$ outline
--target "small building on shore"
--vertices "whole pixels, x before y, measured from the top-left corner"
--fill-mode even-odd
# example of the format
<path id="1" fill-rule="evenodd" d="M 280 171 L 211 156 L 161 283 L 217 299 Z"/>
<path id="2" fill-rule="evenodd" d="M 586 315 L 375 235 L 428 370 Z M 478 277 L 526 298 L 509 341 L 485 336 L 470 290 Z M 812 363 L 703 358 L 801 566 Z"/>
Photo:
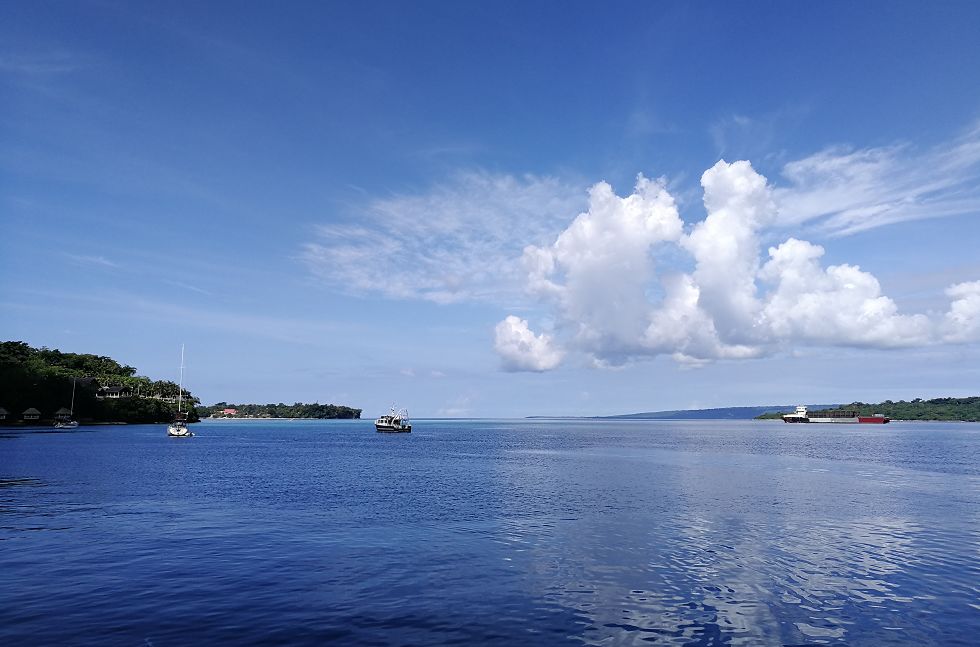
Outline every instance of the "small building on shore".
<path id="1" fill-rule="evenodd" d="M 1 407 L 0 407 L 0 421 L 5 421 L 10 413 L 5 409 Z"/>
<path id="2" fill-rule="evenodd" d="M 132 389 L 125 386 L 111 386 L 100 388 L 97 392 L 96 397 L 99 399 L 115 399 L 128 398 L 132 397 Z"/>
<path id="3" fill-rule="evenodd" d="M 62 407 L 55 412 L 54 416 L 55 420 L 60 421 L 66 421 L 70 420 L 72 414 L 70 410 L 64 407 Z"/>
<path id="4" fill-rule="evenodd" d="M 40 411 L 33 407 L 29 408 L 23 412 L 23 421 L 35 421 L 39 420 L 40 416 Z"/>

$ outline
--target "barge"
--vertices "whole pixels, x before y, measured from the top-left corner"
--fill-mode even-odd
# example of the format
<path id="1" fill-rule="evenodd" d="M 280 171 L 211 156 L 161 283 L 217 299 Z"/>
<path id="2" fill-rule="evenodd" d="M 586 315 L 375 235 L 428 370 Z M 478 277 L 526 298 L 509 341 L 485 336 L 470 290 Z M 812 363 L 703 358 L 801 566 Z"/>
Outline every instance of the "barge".
<path id="1" fill-rule="evenodd" d="M 882 414 L 874 414 L 870 416 L 859 415 L 858 411 L 846 410 L 835 410 L 822 412 L 818 415 L 809 414 L 806 406 L 801 405 L 796 407 L 795 413 L 787 414 L 782 416 L 783 421 L 787 423 L 835 423 L 858 424 L 886 424 L 891 420 Z"/>

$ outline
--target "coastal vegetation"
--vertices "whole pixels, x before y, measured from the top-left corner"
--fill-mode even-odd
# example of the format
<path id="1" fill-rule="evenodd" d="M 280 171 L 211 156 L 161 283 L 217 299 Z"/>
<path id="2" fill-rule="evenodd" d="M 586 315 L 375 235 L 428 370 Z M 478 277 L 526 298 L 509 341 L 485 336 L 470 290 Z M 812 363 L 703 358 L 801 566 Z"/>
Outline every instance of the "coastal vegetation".
<path id="1" fill-rule="evenodd" d="M 220 402 L 209 407 L 198 407 L 198 412 L 201 417 L 244 418 L 303 418 L 326 419 L 359 419 L 361 414 L 362 410 L 340 405 L 315 403 L 309 404 L 297 402 L 291 405 L 282 403 L 274 404 L 231 404 L 224 402 Z"/>
<path id="2" fill-rule="evenodd" d="M 859 415 L 872 415 L 878 413 L 895 420 L 961 421 L 980 422 L 980 396 L 963 398 L 937 398 L 925 400 L 918 398 L 908 401 L 893 401 L 889 400 L 879 403 L 854 402 L 842 406 L 835 410 L 850 410 L 857 411 Z M 785 413 L 792 413 L 791 409 L 784 412 L 766 413 L 757 417 L 757 419 L 778 419 Z M 810 415 L 818 416 L 830 410 L 810 411 Z"/>
<path id="3" fill-rule="evenodd" d="M 87 354 L 66 353 L 45 347 L 35 348 L 22 341 L 0 341 L 0 408 L 6 411 L 4 423 L 24 421 L 24 411 L 33 409 L 38 411 L 37 423 L 44 423 L 54 418 L 58 410 L 70 408 L 74 389 L 74 419 L 85 422 L 153 423 L 171 421 L 177 408 L 177 400 L 181 390 L 176 383 L 137 375 L 134 367 L 122 364 L 110 357 Z M 183 401 L 190 422 L 199 420 L 194 407 L 198 400 L 187 390 L 183 389 Z"/>

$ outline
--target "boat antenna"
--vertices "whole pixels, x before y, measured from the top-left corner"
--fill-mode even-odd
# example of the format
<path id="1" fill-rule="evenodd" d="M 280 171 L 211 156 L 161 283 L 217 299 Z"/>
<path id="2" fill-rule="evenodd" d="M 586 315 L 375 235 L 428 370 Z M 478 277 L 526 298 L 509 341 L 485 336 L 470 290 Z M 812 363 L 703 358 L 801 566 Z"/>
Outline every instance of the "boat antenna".
<path id="1" fill-rule="evenodd" d="M 181 347 L 180 375 L 179 383 L 178 404 L 178 414 L 181 413 L 182 397 L 182 382 L 184 366 L 184 344 L 182 344 Z"/>

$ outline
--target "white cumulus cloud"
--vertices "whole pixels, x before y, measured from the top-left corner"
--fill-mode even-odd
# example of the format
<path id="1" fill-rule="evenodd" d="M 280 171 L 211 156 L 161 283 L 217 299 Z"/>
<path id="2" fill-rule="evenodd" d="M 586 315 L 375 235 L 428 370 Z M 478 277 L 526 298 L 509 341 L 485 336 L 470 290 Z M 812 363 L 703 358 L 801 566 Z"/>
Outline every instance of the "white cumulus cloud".
<path id="1" fill-rule="evenodd" d="M 763 323 L 773 339 L 820 344 L 866 346 L 884 348 L 923 345 L 930 341 L 933 325 L 925 315 L 917 314 L 909 315 L 899 314 L 897 306 L 892 299 L 882 295 L 879 283 L 875 277 L 856 266 L 844 264 L 822 268 L 818 262 L 825 249 L 807 242 L 791 238 L 777 247 L 769 249 L 770 259 L 760 272 L 760 277 L 775 284 L 773 291 L 768 295 L 763 314 Z"/>
<path id="2" fill-rule="evenodd" d="M 956 284 L 947 290 L 952 305 L 943 315 L 903 314 L 873 275 L 852 264 L 822 266 L 823 247 L 793 237 L 768 250 L 768 259 L 761 256 L 760 234 L 785 224 L 773 188 L 745 161 L 719 162 L 701 176 L 707 216 L 685 235 L 675 202 L 663 183 L 640 177 L 633 193 L 622 199 L 604 182 L 591 189 L 588 211 L 575 218 L 550 246 L 527 246 L 522 258 L 527 290 L 542 300 L 555 320 L 556 338 L 533 335 L 526 320 L 511 316 L 497 326 L 497 350 L 510 370 L 545 370 L 557 366 L 562 352 L 579 352 L 595 365 L 615 365 L 637 358 L 668 355 L 684 365 L 697 366 L 713 360 L 755 358 L 799 346 L 846 346 L 884 349 L 980 340 L 980 281 Z M 657 254 L 668 257 L 679 252 L 688 254 L 694 267 L 690 272 L 655 270 Z"/>
<path id="3" fill-rule="evenodd" d="M 951 342 L 966 342 L 980 339 L 980 281 L 974 281 L 956 284 L 947 288 L 946 293 L 953 300 L 949 311 L 945 316 L 943 329 L 944 339 Z"/>
<path id="4" fill-rule="evenodd" d="M 649 250 L 659 243 L 678 240 L 682 233 L 682 224 L 675 203 L 662 182 L 638 176 L 634 193 L 625 198 L 618 197 L 607 183 L 598 183 L 589 191 L 589 209 L 581 214 L 547 247 L 528 246 L 524 251 L 523 264 L 528 274 L 528 289 L 552 302 L 561 314 L 562 321 L 574 322 L 574 335 L 580 347 L 601 350 L 608 356 L 617 352 L 630 354 L 648 325 L 649 305 L 645 292 L 655 270 Z"/>
<path id="5" fill-rule="evenodd" d="M 722 160 L 704 173 L 701 180 L 707 217 L 695 226 L 691 234 L 681 242 L 697 262 L 692 278 L 699 291 L 698 303 L 710 316 L 721 339 L 727 342 L 744 343 L 757 340 L 759 334 L 753 330 L 758 308 L 755 280 L 759 264 L 758 231 L 772 222 L 777 212 L 764 177 L 758 174 L 746 160 L 728 164 Z"/>
<path id="6" fill-rule="evenodd" d="M 495 349 L 501 358 L 505 369 L 513 371 L 546 371 L 555 368 L 561 363 L 563 352 L 554 346 L 549 335 L 542 334 L 536 335 L 529 327 L 527 321 L 512 315 L 497 324 L 495 331 Z"/>

